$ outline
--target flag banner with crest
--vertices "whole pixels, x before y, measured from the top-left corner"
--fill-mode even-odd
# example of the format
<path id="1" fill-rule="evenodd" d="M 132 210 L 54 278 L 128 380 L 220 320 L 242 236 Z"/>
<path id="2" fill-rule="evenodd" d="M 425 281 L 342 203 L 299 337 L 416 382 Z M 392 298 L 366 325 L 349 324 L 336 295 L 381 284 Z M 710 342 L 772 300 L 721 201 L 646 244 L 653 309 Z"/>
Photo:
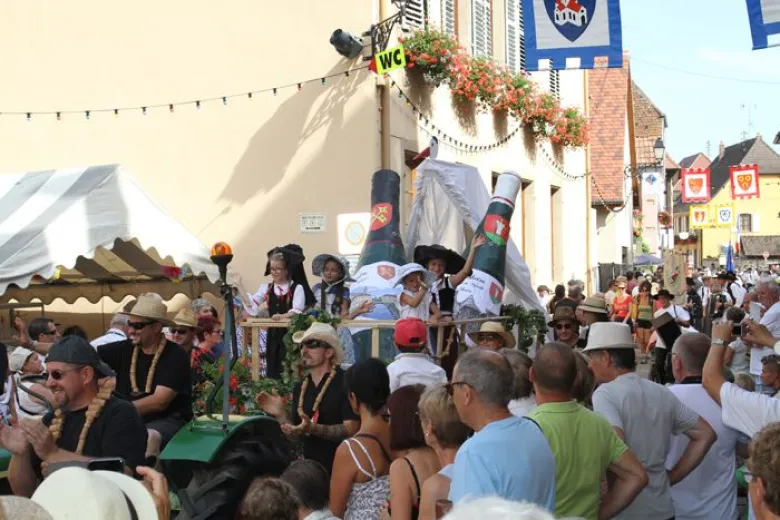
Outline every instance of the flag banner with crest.
<path id="1" fill-rule="evenodd" d="M 695 203 L 708 202 L 711 197 L 710 168 L 697 168 L 691 169 L 683 168 L 681 176 L 682 192 L 682 203 Z"/>
<path id="2" fill-rule="evenodd" d="M 655 171 L 648 172 L 642 173 L 642 184 L 643 182 L 642 191 L 645 193 L 661 193 L 663 186 L 663 182 L 661 182 L 660 173 Z"/>
<path id="3" fill-rule="evenodd" d="M 747 0 L 748 14 L 754 50 L 780 46 L 780 0 Z"/>
<path id="4" fill-rule="evenodd" d="M 717 227 L 735 227 L 735 212 L 733 204 L 721 204 L 717 206 L 715 214 L 715 219 Z"/>
<path id="5" fill-rule="evenodd" d="M 712 223 L 710 217 L 710 206 L 689 206 L 689 219 L 690 227 L 699 229 L 712 227 Z"/>
<path id="6" fill-rule="evenodd" d="M 619 0 L 522 0 L 522 7 L 525 19 L 525 40 L 528 71 L 534 71 L 552 69 L 590 69 L 600 67 L 620 68 L 623 64 L 622 35 Z"/>
<path id="7" fill-rule="evenodd" d="M 731 187 L 732 199 L 737 200 L 753 198 L 760 198 L 759 177 L 758 165 L 754 164 L 731 166 L 730 171 Z"/>

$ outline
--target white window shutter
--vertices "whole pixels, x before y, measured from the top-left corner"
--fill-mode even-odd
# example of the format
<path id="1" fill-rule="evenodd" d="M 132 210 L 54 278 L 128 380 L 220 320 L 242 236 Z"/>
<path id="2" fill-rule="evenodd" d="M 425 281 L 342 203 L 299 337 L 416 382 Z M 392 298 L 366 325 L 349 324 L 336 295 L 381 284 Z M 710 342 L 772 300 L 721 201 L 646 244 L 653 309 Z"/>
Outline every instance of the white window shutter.
<path id="1" fill-rule="evenodd" d="M 456 34 L 456 0 L 441 0 L 440 8 L 441 10 L 441 20 L 440 25 L 443 32 L 454 37 Z"/>
<path id="2" fill-rule="evenodd" d="M 406 28 L 413 29 L 423 29 L 425 26 L 425 21 L 428 16 L 427 11 L 427 0 L 407 0 L 405 12 L 404 25 Z"/>
<path id="3" fill-rule="evenodd" d="M 760 214 L 758 213 L 754 213 L 751 218 L 752 224 L 752 233 L 756 233 L 760 232 L 760 224 L 759 226 Z"/>
<path id="4" fill-rule="evenodd" d="M 521 69 L 520 65 L 519 46 L 519 27 L 518 10 L 519 4 L 518 0 L 505 0 L 506 14 L 506 66 L 513 72 L 519 72 Z"/>
<path id="5" fill-rule="evenodd" d="M 440 29 L 443 27 L 443 21 L 442 12 L 443 2 L 436 0 L 427 0 L 427 17 L 429 21 L 429 27 L 432 26 L 433 28 Z"/>
<path id="6" fill-rule="evenodd" d="M 491 0 L 472 0 L 472 15 L 471 32 L 472 40 L 471 44 L 473 57 L 490 57 L 492 53 L 492 20 L 490 4 Z"/>
<path id="7" fill-rule="evenodd" d="M 524 25 L 523 0 L 517 0 L 518 12 L 519 41 L 518 43 L 519 49 L 519 53 L 520 71 L 526 71 L 526 55 L 525 48 Z"/>
<path id="8" fill-rule="evenodd" d="M 550 92 L 555 95 L 560 100 L 560 70 L 549 70 L 549 84 Z"/>

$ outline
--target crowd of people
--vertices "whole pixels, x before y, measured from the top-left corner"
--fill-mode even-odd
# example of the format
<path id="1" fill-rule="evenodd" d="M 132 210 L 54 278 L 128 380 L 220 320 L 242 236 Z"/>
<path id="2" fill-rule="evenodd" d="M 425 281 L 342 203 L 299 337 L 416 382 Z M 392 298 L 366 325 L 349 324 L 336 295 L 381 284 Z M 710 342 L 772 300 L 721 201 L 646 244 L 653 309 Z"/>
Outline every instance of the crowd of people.
<path id="1" fill-rule="evenodd" d="M 587 296 L 577 280 L 549 296 L 541 286 L 538 294 L 550 311 L 549 334 L 525 354 L 501 322 L 486 321 L 449 356 L 435 355 L 430 326 L 451 317 L 446 290 L 461 281 L 470 261 L 448 276 L 444 258 L 433 251 L 427 262 L 406 265 L 399 271 L 401 317 L 392 334 L 398 355 L 388 364 L 378 359 L 347 359 L 345 331 L 319 321 L 292 336 L 306 374 L 289 397 L 264 401 L 263 410 L 278 420 L 282 434 L 299 449 L 299 458 L 282 470 L 248 480 L 234 509 L 237 519 L 367 519 L 506 518 L 732 519 L 738 517 L 738 476 L 744 480 L 751 515 L 760 520 L 780 517 L 780 355 L 780 286 L 772 275 L 694 272 L 686 280 L 686 294 L 679 299 L 662 285 L 662 272 L 647 278 L 630 273 L 611 282 L 606 292 Z M 161 297 L 146 293 L 120 311 L 104 335 L 90 341 L 76 328 L 61 334 L 55 321 L 43 317 L 18 325 L 21 345 L 0 357 L 2 373 L 0 445 L 12 454 L 8 477 L 14 496 L 0 499 L 0 511 L 34 511 L 57 519 L 78 510 L 79 518 L 170 518 L 171 497 L 165 477 L 157 470 L 160 451 L 193 416 L 192 395 L 200 361 L 217 359 L 225 347 L 217 309 L 202 299 L 170 318 Z M 295 281 L 287 266 L 298 269 L 289 247 L 270 252 L 268 272 L 274 280 L 252 295 L 239 288 L 236 295 L 239 311 L 283 320 L 316 304 L 347 318 L 370 310 L 371 303 L 350 304 L 347 264 L 335 256 L 317 257 L 323 281 L 311 290 Z M 278 376 L 284 351 L 270 330 L 264 346 L 268 378 Z M 86 489 L 101 489 L 100 497 L 72 501 Z M 636 372 L 643 363 L 652 364 L 650 380 Z M 120 461 L 119 471 L 100 471 L 111 462 Z"/>

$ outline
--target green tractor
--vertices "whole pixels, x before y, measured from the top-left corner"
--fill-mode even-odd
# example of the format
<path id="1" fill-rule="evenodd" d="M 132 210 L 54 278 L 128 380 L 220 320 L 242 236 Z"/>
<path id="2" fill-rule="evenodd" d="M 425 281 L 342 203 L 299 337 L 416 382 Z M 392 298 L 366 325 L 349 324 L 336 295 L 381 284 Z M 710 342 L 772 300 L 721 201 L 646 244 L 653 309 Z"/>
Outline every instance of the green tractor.
<path id="1" fill-rule="evenodd" d="M 160 455 L 161 467 L 182 505 L 178 520 L 233 520 L 239 504 L 254 476 L 279 476 L 293 459 L 292 446 L 281 431 L 279 421 L 261 411 L 251 415 L 230 415 L 229 400 L 229 381 L 231 370 L 226 369 L 214 386 L 206 401 L 205 414 L 195 418 L 176 434 Z M 233 258 L 230 246 L 218 242 L 211 250 L 211 259 L 218 266 L 221 280 L 221 295 L 225 301 L 225 335 L 224 366 L 232 369 L 238 359 L 232 287 L 227 283 L 227 266 Z M 214 413 L 217 396 L 222 393 L 222 410 L 220 416 Z"/>

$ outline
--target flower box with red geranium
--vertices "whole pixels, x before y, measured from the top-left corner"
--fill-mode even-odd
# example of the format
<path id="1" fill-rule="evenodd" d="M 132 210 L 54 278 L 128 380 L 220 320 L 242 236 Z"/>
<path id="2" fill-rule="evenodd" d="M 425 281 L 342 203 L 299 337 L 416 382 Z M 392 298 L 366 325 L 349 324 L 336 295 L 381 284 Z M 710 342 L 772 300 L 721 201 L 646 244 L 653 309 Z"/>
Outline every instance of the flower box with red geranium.
<path id="1" fill-rule="evenodd" d="M 571 148 L 579 148 L 585 146 L 588 141 L 588 129 L 586 117 L 576 107 L 568 107 L 562 111 L 561 116 L 554 122 L 554 130 L 550 138 L 553 143 L 562 145 Z"/>
<path id="2" fill-rule="evenodd" d="M 452 58 L 450 85 L 453 96 L 460 102 L 477 102 L 480 109 L 487 111 L 504 108 L 503 103 L 506 81 L 508 77 L 504 71 L 492 60 L 487 58 L 473 58 L 463 53 Z"/>
<path id="3" fill-rule="evenodd" d="M 415 32 L 411 36 L 398 39 L 403 44 L 406 56 L 408 70 L 421 73 L 425 81 L 436 87 L 450 78 L 450 70 L 452 58 L 460 53 L 460 48 L 455 38 L 434 28 L 427 29 Z"/>
<path id="4" fill-rule="evenodd" d="M 506 83 L 506 87 L 504 91 L 503 99 L 499 102 L 499 106 L 506 109 L 515 118 L 520 121 L 525 121 L 533 104 L 536 94 L 535 84 L 523 73 L 513 75 L 509 74 Z"/>
<path id="5" fill-rule="evenodd" d="M 667 227 L 665 228 L 671 227 L 672 223 L 672 219 L 669 213 L 665 211 L 661 211 L 658 213 L 658 217 L 659 223 L 662 227 Z"/>
<path id="6" fill-rule="evenodd" d="M 559 119 L 561 112 L 559 101 L 556 96 L 551 93 L 546 92 L 535 96 L 528 108 L 526 122 L 537 136 L 547 138 L 554 134 L 555 130 L 555 124 Z"/>

